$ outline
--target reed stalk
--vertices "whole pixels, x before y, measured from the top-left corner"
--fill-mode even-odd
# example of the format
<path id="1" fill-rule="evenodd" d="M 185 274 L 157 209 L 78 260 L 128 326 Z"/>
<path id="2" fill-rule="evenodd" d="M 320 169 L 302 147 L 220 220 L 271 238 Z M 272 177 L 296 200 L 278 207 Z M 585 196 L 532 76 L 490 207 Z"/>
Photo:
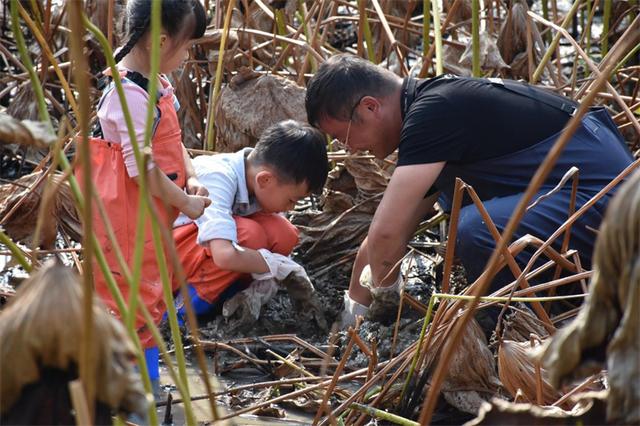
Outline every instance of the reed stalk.
<path id="1" fill-rule="evenodd" d="M 443 55 L 442 38 L 442 34 L 440 22 L 440 13 L 439 9 L 438 0 L 431 1 L 434 23 L 434 31 L 436 51 L 436 77 L 444 73 L 443 66 L 444 60 Z"/>
<path id="2" fill-rule="evenodd" d="M 49 46 L 46 41 L 46 38 L 35 23 L 30 17 L 20 3 L 18 3 L 19 12 L 24 21 L 38 42 L 44 54 L 53 68 L 65 93 L 66 98 L 75 115 L 78 116 L 78 106 L 75 99 L 68 82 L 59 66 L 58 62 L 55 58 Z"/>
<path id="3" fill-rule="evenodd" d="M 358 23 L 362 26 L 362 30 L 366 44 L 367 55 L 369 60 L 374 63 L 376 63 L 375 50 L 374 50 L 372 33 L 370 27 L 366 9 L 366 0 L 358 0 L 358 7 L 360 19 Z"/>
<path id="4" fill-rule="evenodd" d="M 472 75 L 475 77 L 481 77 L 480 60 L 480 13 L 479 0 L 472 0 Z"/>
<path id="5" fill-rule="evenodd" d="M 608 52 L 608 44 L 610 27 L 612 4 L 612 0 L 604 0 L 603 22 L 603 26 L 601 35 L 600 39 L 601 49 L 601 55 L 603 59 Z"/>
<path id="6" fill-rule="evenodd" d="M 12 31 L 16 41 L 19 55 L 29 76 L 37 102 L 39 116 L 40 120 L 48 125 L 51 129 L 53 131 L 49 114 L 44 98 L 43 87 L 35 71 L 35 68 L 28 53 L 23 34 L 19 24 L 18 11 L 18 0 L 11 0 L 10 5 L 11 21 Z"/>
<path id="7" fill-rule="evenodd" d="M 422 60 L 425 61 L 427 60 L 428 53 L 430 49 L 431 39 L 430 40 L 431 17 L 431 0 L 423 0 L 423 26 L 422 35 L 423 39 Z M 428 64 L 423 64 L 423 67 L 426 66 L 428 67 Z"/>
<path id="8" fill-rule="evenodd" d="M 549 8 L 548 1 L 550 0 L 541 0 L 542 6 L 543 17 L 547 20 L 551 19 L 550 18 L 549 13 Z M 545 37 L 545 42 L 549 45 L 552 41 L 551 34 L 546 32 Z"/>
<path id="9" fill-rule="evenodd" d="M 118 94 L 138 169 L 143 172 L 139 173 L 138 185 L 140 189 L 139 208 L 136 223 L 136 235 L 143 235 L 146 214 L 148 210 L 145 196 L 147 183 L 146 162 L 138 144 L 121 81 L 118 77 L 118 72 L 109 43 L 101 32 L 85 16 L 84 24 L 98 40 L 103 50 L 112 74 L 115 87 Z M 143 249 L 143 239 L 137 238 L 134 250 L 132 275 L 128 281 L 129 289 L 129 298 L 128 309 L 124 307 L 124 300 L 118 305 L 126 328 L 131 336 L 135 336 L 134 340 L 139 351 L 137 355 L 139 367 L 141 371 L 146 391 L 151 393 L 151 385 L 146 364 L 135 328 L 135 320 L 137 307 L 139 300 L 139 290 Z M 152 59 L 151 63 L 152 73 L 150 80 L 149 92 L 150 98 L 149 104 L 153 105 L 157 96 L 157 78 L 159 59 L 159 43 L 155 50 L 152 41 Z M 157 34 L 155 40 L 159 42 L 159 10 L 153 11 L 160 6 L 160 2 L 153 2 L 152 9 L 151 31 L 153 37 L 155 24 Z M 110 272 L 106 275 L 104 268 L 101 268 L 112 297 L 120 293 L 118 286 Z M 150 107 L 147 117 L 145 133 L 145 145 L 150 144 L 151 129 L 154 117 L 154 109 Z M 119 249 L 115 236 L 111 244 Z M 155 410 L 150 416 L 155 419 Z M 120 256 L 122 262 L 121 267 L 126 264 Z M 106 263 L 106 258 L 101 260 Z M 152 227 L 158 226 L 152 223 Z"/>
<path id="10" fill-rule="evenodd" d="M 226 44 L 230 28 L 231 19 L 233 8 L 233 4 L 230 0 L 227 4 L 222 36 L 221 38 L 215 79 L 210 95 L 209 102 L 209 108 L 207 120 L 206 135 L 206 143 L 204 149 L 212 151 L 215 151 L 216 130 L 215 125 L 215 109 L 217 100 L 222 82 L 222 73 L 224 65 L 224 57 L 226 49 Z"/>
<path id="11" fill-rule="evenodd" d="M 88 66 L 84 52 L 84 36 L 85 30 L 82 24 L 82 2 L 72 2 L 68 8 L 70 28 L 74 33 L 74 37 L 70 37 L 72 60 L 75 80 L 79 98 L 79 105 L 77 118 L 80 129 L 80 137 L 82 141 L 80 148 L 80 159 L 83 175 L 83 194 L 86 199 L 91 199 L 92 192 L 91 177 L 91 152 L 88 139 L 89 127 L 89 118 L 91 106 L 89 97 Z M 94 357 L 92 345 L 91 346 L 94 320 L 93 315 L 93 281 L 92 248 L 93 242 L 91 237 L 93 230 L 92 203 L 87 203 L 82 213 L 83 227 L 83 238 L 82 245 L 86 250 L 83 262 L 83 338 L 80 350 L 79 370 L 87 400 L 90 401 L 88 416 L 94 418 L 95 385 L 91 367 Z"/>
<path id="12" fill-rule="evenodd" d="M 11 254 L 25 271 L 29 273 L 33 270 L 31 263 L 27 259 L 23 250 L 19 248 L 17 244 L 12 241 L 3 231 L 0 227 L 0 243 L 6 246 Z"/>
<path id="13" fill-rule="evenodd" d="M 535 84 L 541 76 L 547 63 L 557 48 L 561 37 L 561 33 L 557 33 L 554 37 L 550 45 L 547 49 L 543 57 L 537 67 L 530 82 L 531 84 Z M 571 22 L 580 5 L 580 0 L 575 0 L 571 8 L 568 12 L 563 21 L 561 25 L 563 29 L 567 28 Z"/>

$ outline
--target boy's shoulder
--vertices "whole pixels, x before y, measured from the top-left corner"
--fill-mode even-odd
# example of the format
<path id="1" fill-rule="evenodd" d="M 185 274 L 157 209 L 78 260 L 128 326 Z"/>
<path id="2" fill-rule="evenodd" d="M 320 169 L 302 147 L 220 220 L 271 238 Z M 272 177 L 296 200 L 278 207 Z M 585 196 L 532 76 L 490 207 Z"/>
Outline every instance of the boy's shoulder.
<path id="1" fill-rule="evenodd" d="M 213 175 L 224 176 L 236 182 L 240 182 L 245 180 L 245 149 L 234 153 L 223 153 L 211 155 L 201 155 L 193 159 L 192 163 L 196 173 L 199 177 L 203 177 L 207 175 Z"/>

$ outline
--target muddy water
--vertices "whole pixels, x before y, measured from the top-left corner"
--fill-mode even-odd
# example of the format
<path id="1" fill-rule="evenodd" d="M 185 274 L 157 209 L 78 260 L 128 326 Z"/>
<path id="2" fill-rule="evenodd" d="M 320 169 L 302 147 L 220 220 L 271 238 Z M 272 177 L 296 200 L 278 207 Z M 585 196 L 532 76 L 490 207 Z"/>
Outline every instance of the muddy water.
<path id="1" fill-rule="evenodd" d="M 280 407 L 285 414 L 285 418 L 279 418 L 244 414 L 232 419 L 237 425 L 306 425 L 311 424 L 314 415 L 287 408 Z M 215 376 L 215 382 L 211 380 L 211 385 L 220 390 L 270 380 L 257 372 L 249 370 L 245 370 L 231 375 Z M 189 379 L 189 388 L 192 397 L 206 394 L 206 387 L 202 379 L 194 354 L 187 358 L 187 372 Z M 191 403 L 198 424 L 208 424 L 213 418 L 210 408 L 209 399 L 200 399 Z M 245 404 L 234 405 L 232 409 L 228 403 L 231 398 L 225 397 L 216 398 L 218 410 L 218 415 L 224 415 L 257 403 L 253 398 L 247 400 Z M 161 383 L 165 391 L 170 391 L 174 399 L 182 398 L 173 385 L 166 366 L 161 364 Z M 186 425 L 183 403 L 174 403 L 171 408 L 172 422 L 164 424 L 179 425 Z M 165 417 L 167 407 L 157 407 L 158 422 L 162 424 Z M 210 377 L 214 369 L 212 358 L 207 354 L 207 367 Z M 262 389 L 257 389 L 253 395 L 257 396 Z"/>

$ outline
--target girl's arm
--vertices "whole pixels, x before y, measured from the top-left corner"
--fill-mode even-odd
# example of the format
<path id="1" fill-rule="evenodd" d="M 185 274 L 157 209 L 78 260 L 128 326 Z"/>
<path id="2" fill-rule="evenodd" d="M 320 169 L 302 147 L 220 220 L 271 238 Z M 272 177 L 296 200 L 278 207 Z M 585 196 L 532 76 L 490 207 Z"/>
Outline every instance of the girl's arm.
<path id="1" fill-rule="evenodd" d="M 183 145 L 183 155 L 184 163 L 186 174 L 186 189 L 188 194 L 204 196 L 208 196 L 209 192 L 205 186 L 199 181 L 195 172 L 189 153 Z"/>
<path id="2" fill-rule="evenodd" d="M 173 182 L 158 168 L 155 167 L 148 172 L 148 178 L 149 192 L 154 196 L 165 200 L 170 205 L 178 209 L 191 219 L 195 219 L 199 217 L 203 214 L 205 208 L 211 204 L 211 200 L 206 197 L 198 195 L 191 195 L 187 194 Z M 138 183 L 139 176 L 132 178 Z"/>

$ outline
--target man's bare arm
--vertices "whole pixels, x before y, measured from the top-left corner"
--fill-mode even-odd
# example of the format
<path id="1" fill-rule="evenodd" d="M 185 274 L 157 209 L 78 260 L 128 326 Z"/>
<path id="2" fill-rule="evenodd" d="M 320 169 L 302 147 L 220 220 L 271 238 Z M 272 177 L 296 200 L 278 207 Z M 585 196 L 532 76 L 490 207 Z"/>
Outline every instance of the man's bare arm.
<path id="1" fill-rule="evenodd" d="M 371 268 L 374 285 L 379 286 L 391 285 L 397 277 L 397 269 L 396 265 L 406 252 L 406 246 L 421 218 L 432 208 L 435 197 L 423 198 L 444 167 L 445 162 L 397 167 L 394 172 L 381 202 L 376 211 L 368 234 L 367 241 L 368 262 Z"/>

